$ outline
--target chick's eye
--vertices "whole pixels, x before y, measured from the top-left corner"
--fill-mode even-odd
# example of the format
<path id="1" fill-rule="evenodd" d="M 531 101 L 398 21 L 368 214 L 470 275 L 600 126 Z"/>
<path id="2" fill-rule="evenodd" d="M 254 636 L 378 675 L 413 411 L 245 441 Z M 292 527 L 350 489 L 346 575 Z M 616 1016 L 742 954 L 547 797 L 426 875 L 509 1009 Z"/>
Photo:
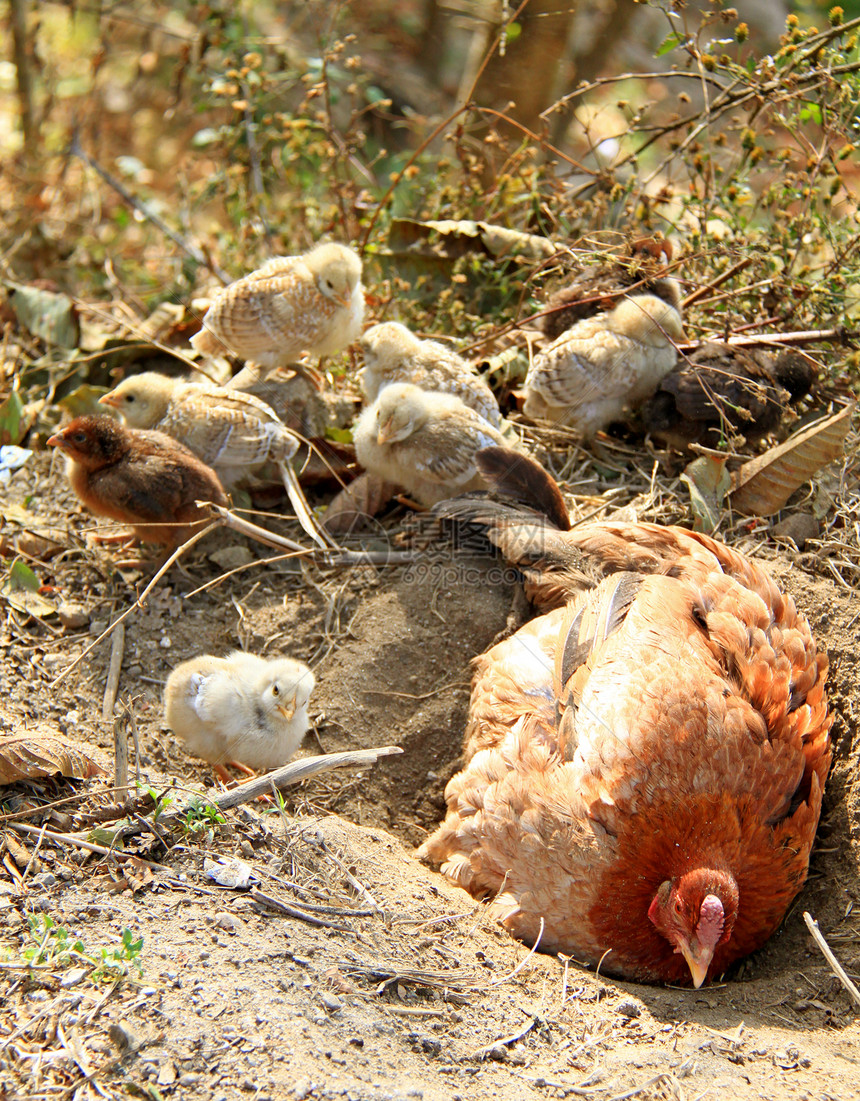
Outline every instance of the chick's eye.
<path id="1" fill-rule="evenodd" d="M 82 432 L 76 432 L 73 437 L 74 442 L 79 443 L 84 443 L 86 440 L 86 434 Z"/>
<path id="2" fill-rule="evenodd" d="M 279 689 L 278 685 L 273 685 L 272 688 L 272 693 L 275 697 L 279 696 Z"/>
<path id="3" fill-rule="evenodd" d="M 130 404 L 134 402 L 135 400 L 135 396 L 133 395 L 127 395 L 125 399 L 126 403 Z"/>

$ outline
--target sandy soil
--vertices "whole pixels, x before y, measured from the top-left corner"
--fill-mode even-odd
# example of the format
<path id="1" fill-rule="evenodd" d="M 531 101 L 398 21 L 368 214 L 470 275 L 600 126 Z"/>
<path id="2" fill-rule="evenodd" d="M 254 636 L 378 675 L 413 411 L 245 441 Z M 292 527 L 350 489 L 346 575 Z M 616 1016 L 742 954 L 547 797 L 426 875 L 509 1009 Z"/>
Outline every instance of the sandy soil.
<path id="1" fill-rule="evenodd" d="M 527 954 L 468 897 L 414 860 L 412 849 L 442 817 L 444 785 L 457 766 L 468 695 L 469 661 L 521 615 L 513 584 L 495 579 L 492 561 L 473 562 L 468 570 L 398 568 L 327 571 L 285 563 L 256 566 L 205 592 L 188 595 L 222 571 L 205 555 L 243 541 L 219 532 L 127 619 L 120 699 L 133 701 L 144 786 L 183 800 L 188 789 L 214 789 L 212 771 L 187 755 L 161 722 L 160 687 L 169 669 L 188 655 L 242 645 L 261 653 L 285 652 L 314 666 L 319 684 L 311 705 L 317 723 L 300 754 L 392 744 L 404 750 L 368 769 L 330 772 L 287 791 L 285 812 L 259 802 L 227 813 L 224 824 L 190 831 L 167 820 L 160 839 L 143 829 L 125 848 L 160 867 L 118 861 L 9 830 L 0 875 L 0 1097 L 85 1097 L 437 1099 L 584 1097 L 849 1099 L 860 1095 L 860 1015 L 813 944 L 801 915 L 811 911 L 850 974 L 860 973 L 860 679 L 854 595 L 761 540 L 761 552 L 807 614 L 830 657 L 836 755 L 808 883 L 776 936 L 723 983 L 697 991 L 652 988 L 603 979 L 563 959 Z M 57 590 L 46 597 L 80 604 L 87 622 L 77 629 L 6 614 L 0 734 L 49 729 L 111 750 L 114 722 L 100 718 L 111 641 L 102 642 L 56 686 L 51 683 L 133 597 L 141 582 L 110 570 L 105 555 L 82 549 L 87 519 L 77 512 L 60 475 L 40 455 L 11 481 L 7 498 L 54 522 L 63 552 L 37 573 Z M 20 953 L 34 943 L 28 922 L 46 915 L 92 951 L 118 943 L 124 926 L 143 939 L 141 976 L 95 983 L 73 957 L 28 970 Z M 79 792 L 80 799 L 21 821 L 61 832 L 88 831 L 95 817 L 118 818 L 106 780 L 22 782 L 2 790 L 4 814 Z M 303 912 L 298 918 L 212 880 L 203 863 L 236 855 L 254 871 L 253 889 Z M 3 534 L 18 539 L 22 530 L 12 522 Z"/>

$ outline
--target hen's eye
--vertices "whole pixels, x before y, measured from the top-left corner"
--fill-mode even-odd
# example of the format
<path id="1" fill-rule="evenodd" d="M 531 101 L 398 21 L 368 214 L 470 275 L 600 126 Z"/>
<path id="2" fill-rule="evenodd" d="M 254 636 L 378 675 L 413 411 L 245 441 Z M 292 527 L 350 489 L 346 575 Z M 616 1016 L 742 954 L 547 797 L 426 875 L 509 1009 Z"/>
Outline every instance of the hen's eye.
<path id="1" fill-rule="evenodd" d="M 682 905 L 679 899 L 674 900 L 674 910 L 677 915 L 680 915 L 682 911 Z"/>

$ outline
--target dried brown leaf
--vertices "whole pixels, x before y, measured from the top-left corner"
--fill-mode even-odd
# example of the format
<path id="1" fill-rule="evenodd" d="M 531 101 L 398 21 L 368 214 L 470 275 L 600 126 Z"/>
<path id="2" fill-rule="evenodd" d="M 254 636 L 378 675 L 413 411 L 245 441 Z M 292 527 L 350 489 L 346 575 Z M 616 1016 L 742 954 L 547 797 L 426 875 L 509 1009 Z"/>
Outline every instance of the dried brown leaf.
<path id="1" fill-rule="evenodd" d="M 844 444 L 856 406 L 856 402 L 836 414 L 821 419 L 792 435 L 789 439 L 742 465 L 734 474 L 733 487 L 729 495 L 732 507 L 737 511 L 747 515 L 768 516 L 778 511 L 795 491 L 829 463 L 842 455 Z"/>
<path id="2" fill-rule="evenodd" d="M 83 780 L 103 773 L 107 770 L 95 759 L 101 754 L 98 749 L 83 742 L 71 742 L 57 735 L 30 733 L 29 734 L 0 737 L 0 785 L 50 776 L 59 773 L 64 776 Z"/>

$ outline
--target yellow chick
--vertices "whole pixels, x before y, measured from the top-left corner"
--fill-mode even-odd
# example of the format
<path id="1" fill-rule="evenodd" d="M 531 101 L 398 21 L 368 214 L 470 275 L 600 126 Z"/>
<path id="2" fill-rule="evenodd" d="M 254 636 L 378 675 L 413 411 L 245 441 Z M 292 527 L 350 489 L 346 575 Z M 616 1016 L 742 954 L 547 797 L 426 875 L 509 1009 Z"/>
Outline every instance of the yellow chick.
<path id="1" fill-rule="evenodd" d="M 562 334 L 543 352 L 535 356 L 526 378 L 524 412 L 530 417 L 562 423 L 578 429 L 586 440 L 621 415 L 626 407 L 634 406 L 652 395 L 661 381 L 673 368 L 677 359 L 676 342 L 684 337 L 681 315 L 672 304 L 654 295 L 646 294 L 623 299 L 610 311 L 580 320 Z"/>
<path id="2" fill-rule="evenodd" d="M 375 402 L 363 411 L 354 430 L 355 455 L 364 468 L 385 481 L 394 483 L 404 488 L 421 504 L 429 506 L 458 494 L 485 486 L 476 464 L 475 455 L 481 448 L 504 442 L 497 429 L 453 394 L 423 391 L 415 385 L 398 383 L 384 387 Z"/>
<path id="3" fill-rule="evenodd" d="M 501 415 L 494 393 L 467 361 L 443 343 L 418 337 L 400 322 L 378 323 L 366 330 L 360 341 L 364 362 L 360 377 L 363 391 L 367 402 L 373 402 L 383 387 L 393 383 L 410 383 L 428 391 L 438 391 L 454 394 L 496 428 L 501 426 Z"/>
<path id="4" fill-rule="evenodd" d="M 129 427 L 156 429 L 183 443 L 204 462 L 215 470 L 226 490 L 242 482 L 268 461 L 277 464 L 292 505 L 305 531 L 322 546 L 317 525 L 290 462 L 300 443 L 282 423 L 272 408 L 255 396 L 236 390 L 172 378 L 153 372 L 144 372 L 125 379 L 99 401 L 119 412 Z"/>
<path id="5" fill-rule="evenodd" d="M 314 675 L 305 664 L 286 658 L 267 659 L 236 650 L 223 658 L 202 655 L 184 662 L 170 673 L 165 688 L 165 722 L 186 743 L 190 752 L 215 765 L 218 774 L 224 776 L 224 763 L 238 763 L 256 769 L 269 770 L 285 764 L 295 752 L 309 727 L 308 702 L 316 681 Z"/>
<path id="6" fill-rule="evenodd" d="M 300 256 L 277 257 L 220 291 L 203 318 L 203 329 L 191 339 L 192 346 L 202 354 L 219 355 L 228 350 L 250 362 L 230 383 L 231 387 L 245 386 L 265 378 L 279 366 L 296 366 L 294 362 L 303 352 L 317 358 L 335 354 L 359 338 L 364 312 L 364 293 L 361 281 L 361 259 L 351 248 L 337 243 L 325 243 Z"/>

